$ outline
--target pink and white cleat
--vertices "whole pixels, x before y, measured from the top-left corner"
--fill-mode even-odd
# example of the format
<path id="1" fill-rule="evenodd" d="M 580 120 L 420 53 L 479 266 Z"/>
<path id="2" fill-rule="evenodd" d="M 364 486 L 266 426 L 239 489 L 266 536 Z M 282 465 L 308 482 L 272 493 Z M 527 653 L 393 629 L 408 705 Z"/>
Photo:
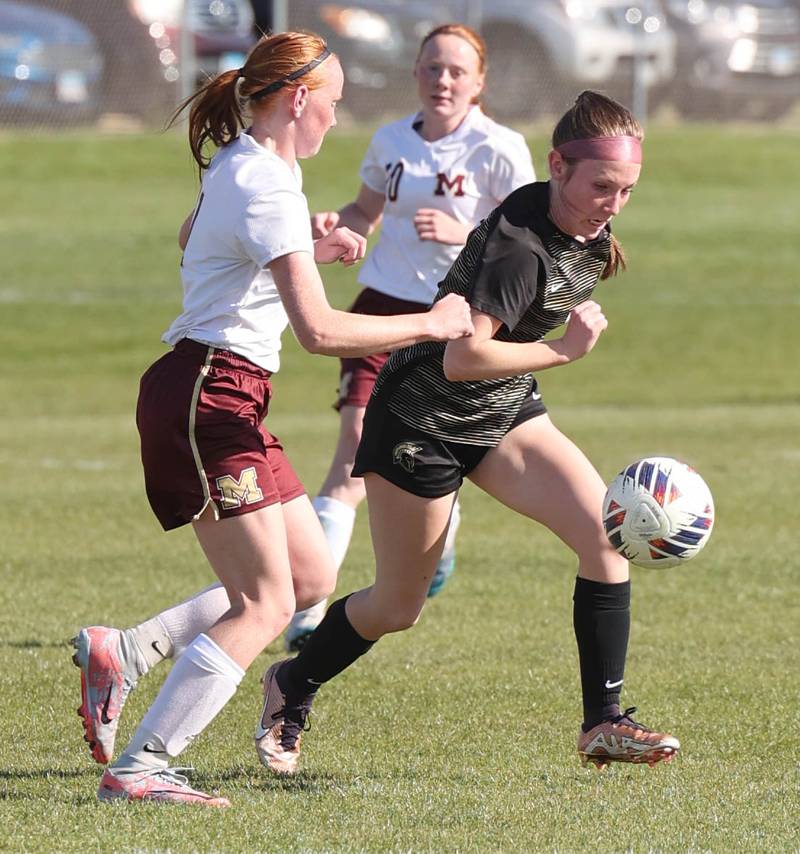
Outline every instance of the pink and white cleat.
<path id="1" fill-rule="evenodd" d="M 630 707 L 616 717 L 598 724 L 586 732 L 579 732 L 577 749 L 583 764 L 592 763 L 598 770 L 602 770 L 612 762 L 622 762 L 638 764 L 645 763 L 651 767 L 660 761 L 669 762 L 678 753 L 680 746 L 678 739 L 668 734 L 657 732 L 633 720 L 632 716 L 636 711 L 636 707 Z"/>
<path id="2" fill-rule="evenodd" d="M 164 768 L 156 768 L 138 772 L 118 772 L 108 769 L 103 774 L 97 796 L 100 802 L 123 801 L 147 801 L 159 803 L 194 804 L 210 807 L 227 807 L 231 804 L 225 797 L 216 797 L 194 789 L 188 783 L 187 778 L 176 769 Z"/>
<path id="3" fill-rule="evenodd" d="M 124 661 L 120 644 L 122 632 L 116 629 L 96 626 L 82 629 L 72 642 L 76 650 L 72 660 L 81 669 L 81 686 L 82 702 L 77 714 L 82 718 L 85 732 L 84 739 L 88 742 L 93 759 L 100 764 L 107 764 L 112 756 L 121 711 L 131 690 L 136 687 L 137 670 L 135 664 Z"/>

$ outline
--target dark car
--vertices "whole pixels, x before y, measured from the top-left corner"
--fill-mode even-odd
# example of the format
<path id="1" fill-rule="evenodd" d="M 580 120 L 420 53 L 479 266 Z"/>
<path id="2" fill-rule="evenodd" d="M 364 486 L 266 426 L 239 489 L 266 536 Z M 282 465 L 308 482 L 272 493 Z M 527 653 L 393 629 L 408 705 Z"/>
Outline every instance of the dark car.
<path id="1" fill-rule="evenodd" d="M 102 59 L 102 74 L 98 84 L 101 112 L 132 116 L 162 125 L 187 91 L 193 91 L 197 83 L 222 70 L 240 65 L 255 40 L 252 9 L 249 0 L 188 0 L 185 8 L 183 0 L 26 0 L 24 5 L 35 11 L 35 18 L 45 21 L 47 15 L 68 8 L 70 16 L 89 32 Z M 188 46 L 194 59 L 190 80 L 182 87 L 181 74 L 183 70 L 180 53 L 183 46 Z M 188 41 L 182 31 L 183 21 L 188 21 Z"/>
<path id="2" fill-rule="evenodd" d="M 668 96 L 685 117 L 775 119 L 789 111 L 800 100 L 800 6 L 793 0 L 665 0 L 664 4 L 671 25 L 678 37 L 677 73 Z"/>
<path id="3" fill-rule="evenodd" d="M 0 115 L 4 122 L 39 122 L 44 117 L 65 121 L 79 121 L 94 117 L 100 108 L 101 80 L 104 63 L 98 44 L 90 30 L 69 16 L 11 0 L 0 0 Z"/>

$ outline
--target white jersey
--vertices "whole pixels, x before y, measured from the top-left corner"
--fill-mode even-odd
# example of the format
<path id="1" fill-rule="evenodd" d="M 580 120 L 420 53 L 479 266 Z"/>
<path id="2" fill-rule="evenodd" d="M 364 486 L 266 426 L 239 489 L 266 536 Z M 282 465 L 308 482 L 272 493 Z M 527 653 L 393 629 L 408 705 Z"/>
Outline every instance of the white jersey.
<path id="1" fill-rule="evenodd" d="M 413 219 L 419 208 L 437 208 L 472 228 L 515 189 L 536 180 L 530 153 L 522 135 L 489 119 L 478 106 L 473 106 L 454 133 L 431 142 L 427 141 L 414 129 L 420 115 L 411 115 L 381 128 L 375 133 L 361 167 L 360 174 L 365 186 L 386 196 L 380 238 L 365 261 L 358 278 L 359 283 L 397 298 L 423 303 L 432 302 L 441 281 L 462 249 L 462 245 L 448 245 L 418 238 Z"/>
<path id="2" fill-rule="evenodd" d="M 307 200 L 302 192 L 299 165 L 294 170 L 283 160 L 256 142 L 250 135 L 244 133 L 217 153 L 205 173 L 181 267 L 184 295 L 183 312 L 163 335 L 164 342 L 173 345 L 185 337 L 215 347 L 230 350 L 275 373 L 279 367 L 280 337 L 289 322 L 272 275 L 265 265 L 282 256 L 298 251 L 314 253 Z"/>

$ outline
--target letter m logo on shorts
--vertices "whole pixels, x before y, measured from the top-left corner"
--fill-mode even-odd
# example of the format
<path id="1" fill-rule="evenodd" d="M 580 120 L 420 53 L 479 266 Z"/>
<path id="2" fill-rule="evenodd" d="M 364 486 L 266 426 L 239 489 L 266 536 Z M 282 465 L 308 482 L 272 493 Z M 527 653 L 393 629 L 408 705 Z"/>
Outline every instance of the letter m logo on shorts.
<path id="1" fill-rule="evenodd" d="M 228 474 L 216 478 L 216 483 L 222 498 L 222 509 L 232 509 L 240 507 L 244 504 L 254 504 L 263 500 L 263 494 L 257 483 L 257 475 L 254 466 L 242 470 L 239 480 Z"/>

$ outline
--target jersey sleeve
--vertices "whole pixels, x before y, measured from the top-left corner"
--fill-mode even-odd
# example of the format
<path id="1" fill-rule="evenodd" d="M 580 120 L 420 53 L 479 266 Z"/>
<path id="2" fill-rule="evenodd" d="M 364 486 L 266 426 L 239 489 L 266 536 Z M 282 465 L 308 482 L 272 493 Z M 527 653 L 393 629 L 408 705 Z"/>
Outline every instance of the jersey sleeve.
<path id="1" fill-rule="evenodd" d="M 369 189 L 381 194 L 385 194 L 386 174 L 385 166 L 380 156 L 380 144 L 377 133 L 373 138 L 362 162 L 359 173 L 363 182 Z"/>
<path id="2" fill-rule="evenodd" d="M 305 196 L 296 188 L 288 186 L 276 186 L 267 193 L 257 194 L 250 199 L 245 209 L 244 215 L 236 229 L 236 235 L 246 255 L 262 268 L 275 259 L 293 252 L 302 251 L 313 253 L 314 247 L 311 230 L 309 210 Z"/>
<path id="3" fill-rule="evenodd" d="M 530 229 L 512 224 L 501 214 L 496 225 L 488 237 L 484 247 L 481 263 L 473 280 L 467 298 L 472 307 L 500 320 L 511 332 L 535 299 L 543 267 L 540 258 L 541 243 Z"/>
<path id="4" fill-rule="evenodd" d="M 535 172 L 530 152 L 524 138 L 520 135 L 515 133 L 513 137 L 508 139 L 496 150 L 491 172 L 489 185 L 492 197 L 499 203 L 503 201 L 511 192 L 524 185 L 535 181 Z"/>

